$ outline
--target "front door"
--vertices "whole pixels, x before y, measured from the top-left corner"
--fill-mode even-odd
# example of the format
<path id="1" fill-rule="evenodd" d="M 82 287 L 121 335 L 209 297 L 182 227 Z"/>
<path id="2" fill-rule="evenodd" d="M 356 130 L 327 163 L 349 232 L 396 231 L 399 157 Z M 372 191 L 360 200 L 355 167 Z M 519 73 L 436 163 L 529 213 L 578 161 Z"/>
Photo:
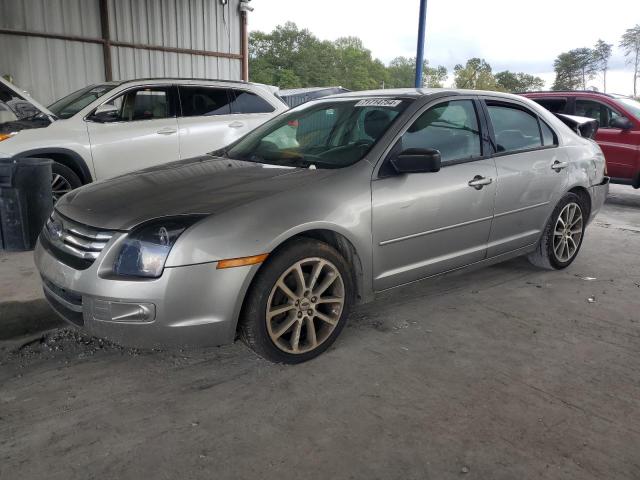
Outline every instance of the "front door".
<path id="1" fill-rule="evenodd" d="M 131 89 L 105 103 L 114 104 L 120 110 L 108 121 L 103 123 L 87 120 L 87 126 L 96 176 L 98 180 L 112 177 L 125 173 L 165 163 L 179 159 L 178 129 L 176 115 L 174 88 L 169 86 L 155 86 Z"/>
<path id="2" fill-rule="evenodd" d="M 503 101 L 485 100 L 496 152 L 494 157 L 498 175 L 495 210 L 495 214 L 488 249 L 488 256 L 492 257 L 528 246 L 538 241 L 550 213 L 564 191 L 570 166 L 566 152 L 558 147 L 557 137 L 551 128 L 533 112 L 522 104 Z"/>
<path id="3" fill-rule="evenodd" d="M 630 180 L 636 172 L 636 158 L 638 154 L 636 148 L 632 143 L 630 132 L 610 127 L 610 121 L 614 118 L 622 115 L 609 106 L 597 101 L 577 98 L 575 102 L 575 115 L 593 118 L 599 121 L 599 127 L 595 139 L 601 148 L 606 159 L 608 175 L 616 179 Z"/>
<path id="4" fill-rule="evenodd" d="M 381 290 L 423 278 L 480 261 L 485 258 L 493 214 L 496 185 L 496 169 L 492 159 L 483 157 L 482 139 L 476 101 L 472 98 L 439 102 L 419 114 L 397 141 L 382 166 L 378 177 L 372 183 L 374 274 L 374 289 Z M 390 167 L 391 156 L 409 148 L 428 148 L 440 150 L 443 165 L 440 172 L 396 175 Z"/>

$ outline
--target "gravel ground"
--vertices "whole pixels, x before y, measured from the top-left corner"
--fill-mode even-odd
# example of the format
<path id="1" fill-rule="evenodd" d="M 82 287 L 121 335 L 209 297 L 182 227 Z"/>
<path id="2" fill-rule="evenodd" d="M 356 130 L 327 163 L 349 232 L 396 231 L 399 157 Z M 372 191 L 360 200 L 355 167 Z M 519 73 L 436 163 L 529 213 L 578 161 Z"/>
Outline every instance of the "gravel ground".
<path id="1" fill-rule="evenodd" d="M 255 356 L 240 343 L 213 349 L 181 351 L 140 351 L 128 349 L 65 328 L 0 344 L 0 479 L 182 478 L 429 479 L 640 479 L 640 193 L 625 187 L 613 186 L 610 200 L 587 233 L 581 254 L 571 267 L 561 272 L 538 271 L 521 259 L 469 273 L 452 275 L 399 289 L 357 309 L 336 345 L 317 360 L 295 367 L 272 365 Z"/>

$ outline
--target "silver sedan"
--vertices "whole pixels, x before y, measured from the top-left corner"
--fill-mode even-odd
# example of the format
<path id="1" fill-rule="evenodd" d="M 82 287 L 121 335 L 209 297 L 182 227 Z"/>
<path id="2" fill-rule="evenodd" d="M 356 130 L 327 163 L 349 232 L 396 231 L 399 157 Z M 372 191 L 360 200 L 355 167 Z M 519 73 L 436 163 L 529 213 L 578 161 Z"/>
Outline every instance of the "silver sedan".
<path id="1" fill-rule="evenodd" d="M 604 202 L 608 187 L 603 154 L 592 140 L 579 136 L 555 116 L 525 98 L 494 92 L 408 89 L 349 93 L 312 101 L 276 117 L 223 150 L 81 187 L 61 198 L 41 235 L 35 253 L 47 300 L 63 318 L 93 334 L 138 347 L 173 345 L 219 345 L 234 341 L 237 333 L 261 356 L 276 362 L 296 363 L 308 360 L 328 349 L 344 327 L 352 304 L 373 300 L 375 293 L 469 266 L 487 265 L 526 254 L 534 264 L 547 269 L 564 269 L 577 257 L 587 225 Z"/>

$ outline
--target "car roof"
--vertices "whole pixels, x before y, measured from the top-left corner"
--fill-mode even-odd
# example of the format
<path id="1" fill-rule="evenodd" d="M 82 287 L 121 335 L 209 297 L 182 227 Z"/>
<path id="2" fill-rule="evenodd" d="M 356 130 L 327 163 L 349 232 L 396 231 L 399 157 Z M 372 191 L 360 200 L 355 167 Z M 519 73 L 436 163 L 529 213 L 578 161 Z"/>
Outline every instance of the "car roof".
<path id="1" fill-rule="evenodd" d="M 323 97 L 317 100 L 344 98 L 388 97 L 419 98 L 436 95 L 440 96 L 453 95 L 472 95 L 497 97 L 507 99 L 522 101 L 522 97 L 518 95 L 508 93 L 492 91 L 463 89 L 439 88 L 396 88 L 392 89 L 385 89 L 358 91 L 346 92 Z"/>
<path id="2" fill-rule="evenodd" d="M 219 79 L 199 78 L 175 77 L 150 77 L 148 78 L 141 78 L 125 80 L 119 82 L 119 85 L 131 83 L 146 82 L 165 82 L 169 81 L 174 82 L 211 82 L 232 84 L 247 85 L 261 85 L 261 84 L 237 80 Z"/>
<path id="3" fill-rule="evenodd" d="M 565 96 L 569 95 L 580 96 L 601 96 L 611 98 L 632 98 L 625 95 L 588 90 L 554 90 L 550 91 L 536 91 L 522 92 L 517 94 L 527 96 L 529 95 L 538 97 L 539 96 Z"/>

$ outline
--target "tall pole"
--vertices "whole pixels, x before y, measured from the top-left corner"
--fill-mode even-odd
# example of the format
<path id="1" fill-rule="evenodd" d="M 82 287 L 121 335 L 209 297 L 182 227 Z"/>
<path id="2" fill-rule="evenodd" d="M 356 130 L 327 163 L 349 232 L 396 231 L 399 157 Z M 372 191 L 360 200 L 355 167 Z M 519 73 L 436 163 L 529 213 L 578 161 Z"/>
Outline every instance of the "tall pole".
<path id="1" fill-rule="evenodd" d="M 420 0 L 419 23 L 418 32 L 416 62 L 416 68 L 415 87 L 420 89 L 423 85 L 423 71 L 424 49 L 425 32 L 426 14 L 427 0 Z"/>

